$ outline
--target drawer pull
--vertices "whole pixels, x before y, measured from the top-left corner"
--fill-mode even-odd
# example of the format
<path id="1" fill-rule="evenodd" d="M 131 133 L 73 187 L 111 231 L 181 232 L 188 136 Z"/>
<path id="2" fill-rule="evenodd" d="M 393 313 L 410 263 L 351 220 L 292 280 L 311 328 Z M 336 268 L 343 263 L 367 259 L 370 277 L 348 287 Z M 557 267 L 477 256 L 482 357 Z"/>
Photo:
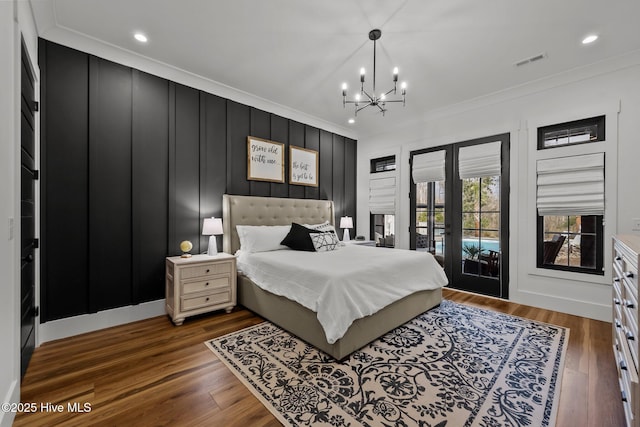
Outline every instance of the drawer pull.
<path id="1" fill-rule="evenodd" d="M 621 360 L 620 359 L 619 364 L 621 370 L 625 370 L 626 372 L 627 368 L 626 364 L 624 360 Z"/>
<path id="2" fill-rule="evenodd" d="M 619 283 L 620 282 L 620 278 L 616 278 L 615 277 L 614 282 Z"/>
<path id="3" fill-rule="evenodd" d="M 627 398 L 626 393 L 623 389 L 621 392 L 622 401 L 625 402 L 627 402 Z"/>
<path id="4" fill-rule="evenodd" d="M 621 328 L 622 325 L 621 325 L 620 321 L 616 319 L 615 324 L 616 328 Z"/>
<path id="5" fill-rule="evenodd" d="M 626 338 L 631 341 L 635 341 L 635 339 L 634 335 L 630 332 L 628 332 L 630 331 L 626 332 Z"/>
<path id="6" fill-rule="evenodd" d="M 616 256 L 615 259 L 616 261 L 620 261 L 623 259 L 619 256 Z"/>
<path id="7" fill-rule="evenodd" d="M 208 286 L 209 284 L 209 282 L 207 282 L 206 281 L 205 286 Z"/>
<path id="8" fill-rule="evenodd" d="M 625 300 L 625 304 L 627 308 L 632 308 L 632 310 L 635 306 L 633 302 L 628 300 Z"/>
<path id="9" fill-rule="evenodd" d="M 208 296 L 205 300 L 205 301 L 209 301 L 210 299 Z"/>
<path id="10" fill-rule="evenodd" d="M 620 300 L 618 298 L 614 298 L 613 300 L 614 304 L 619 305 L 621 304 Z"/>
<path id="11" fill-rule="evenodd" d="M 208 269 L 207 268 L 206 273 L 209 273 L 210 271 L 210 269 Z"/>
<path id="12" fill-rule="evenodd" d="M 632 272 L 626 272 L 624 273 L 627 278 L 632 278 L 634 277 L 634 273 Z"/>

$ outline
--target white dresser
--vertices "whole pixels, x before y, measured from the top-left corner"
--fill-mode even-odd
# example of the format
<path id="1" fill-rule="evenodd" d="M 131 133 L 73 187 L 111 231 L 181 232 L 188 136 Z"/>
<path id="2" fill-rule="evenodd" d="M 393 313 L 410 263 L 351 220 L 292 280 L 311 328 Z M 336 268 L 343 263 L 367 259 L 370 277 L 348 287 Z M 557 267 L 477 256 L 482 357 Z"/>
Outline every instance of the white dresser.
<path id="1" fill-rule="evenodd" d="M 640 235 L 618 235 L 613 238 L 613 329 L 613 346 L 617 367 L 623 405 L 627 422 L 627 426 L 640 427 L 640 415 L 639 352 L 638 292 L 638 270 L 640 247 Z"/>
<path id="2" fill-rule="evenodd" d="M 236 257 L 225 253 L 219 253 L 213 256 L 205 255 L 195 255 L 189 258 L 171 257 L 166 258 L 166 310 L 176 325 L 180 325 L 184 322 L 185 317 L 221 309 L 230 312 L 236 304 Z"/>

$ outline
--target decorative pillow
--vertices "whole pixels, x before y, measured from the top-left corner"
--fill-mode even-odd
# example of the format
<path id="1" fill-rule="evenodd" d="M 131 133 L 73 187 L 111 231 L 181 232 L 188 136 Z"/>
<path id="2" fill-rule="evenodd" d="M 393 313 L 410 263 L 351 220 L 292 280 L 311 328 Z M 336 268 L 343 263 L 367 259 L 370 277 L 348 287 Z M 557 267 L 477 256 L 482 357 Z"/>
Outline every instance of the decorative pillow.
<path id="1" fill-rule="evenodd" d="M 253 253 L 285 249 L 287 248 L 280 243 L 290 230 L 291 225 L 261 226 L 237 225 L 236 228 L 239 237 L 241 250 Z"/>
<path id="2" fill-rule="evenodd" d="M 304 224 L 305 227 L 315 230 L 322 231 L 322 232 L 331 231 L 336 232 L 335 227 L 328 222 L 330 221 L 325 221 L 324 223 L 307 225 L 309 224 Z"/>
<path id="3" fill-rule="evenodd" d="M 309 251 L 316 251 L 315 247 L 310 237 L 310 234 L 322 233 L 319 231 L 310 229 L 296 223 L 292 223 L 290 230 L 286 236 L 280 243 L 294 250 Z"/>
<path id="4" fill-rule="evenodd" d="M 336 234 L 332 231 L 325 231 L 327 232 L 311 233 L 310 237 L 313 243 L 314 247 L 317 252 L 326 251 L 331 251 L 336 249 L 340 246 L 340 242 Z"/>

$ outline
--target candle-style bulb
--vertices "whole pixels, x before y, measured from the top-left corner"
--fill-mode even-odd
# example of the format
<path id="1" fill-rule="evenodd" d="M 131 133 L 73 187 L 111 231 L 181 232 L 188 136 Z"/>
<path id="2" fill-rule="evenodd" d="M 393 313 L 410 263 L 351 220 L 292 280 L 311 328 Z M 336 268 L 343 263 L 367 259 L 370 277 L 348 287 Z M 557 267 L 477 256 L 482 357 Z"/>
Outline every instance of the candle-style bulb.
<path id="1" fill-rule="evenodd" d="M 365 81 L 365 69 L 363 66 L 360 70 L 360 79 L 362 83 Z"/>
<path id="2" fill-rule="evenodd" d="M 393 81 L 396 82 L 397 82 L 398 78 L 398 67 L 394 67 L 393 72 Z"/>

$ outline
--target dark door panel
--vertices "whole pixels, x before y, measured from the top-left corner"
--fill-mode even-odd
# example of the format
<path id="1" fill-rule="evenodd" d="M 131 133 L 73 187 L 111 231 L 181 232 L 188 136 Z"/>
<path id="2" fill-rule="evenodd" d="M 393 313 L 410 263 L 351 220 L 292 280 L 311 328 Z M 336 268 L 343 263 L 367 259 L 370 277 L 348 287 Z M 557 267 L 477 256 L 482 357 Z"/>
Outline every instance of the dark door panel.
<path id="1" fill-rule="evenodd" d="M 35 256 L 35 183 L 36 176 L 35 169 L 35 143 L 34 132 L 35 110 L 33 83 L 33 74 L 24 42 L 22 43 L 21 104 L 21 191 L 21 257 L 20 261 L 21 277 L 21 322 L 20 331 L 21 353 L 21 373 L 23 377 L 35 346 L 35 320 L 37 311 L 35 301 L 35 270 L 34 266 Z"/>

